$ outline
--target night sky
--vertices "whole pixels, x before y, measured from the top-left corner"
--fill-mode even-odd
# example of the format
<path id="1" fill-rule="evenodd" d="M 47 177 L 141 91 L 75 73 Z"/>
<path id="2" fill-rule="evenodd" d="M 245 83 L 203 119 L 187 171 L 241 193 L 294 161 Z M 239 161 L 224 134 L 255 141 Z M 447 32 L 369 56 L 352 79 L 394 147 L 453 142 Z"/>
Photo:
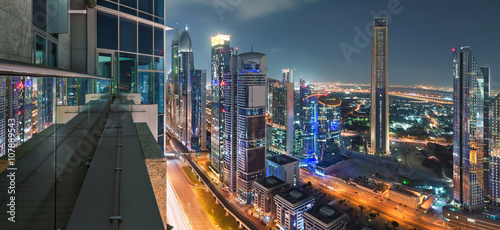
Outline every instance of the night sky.
<path id="1" fill-rule="evenodd" d="M 419 84 L 445 86 L 452 86 L 452 47 L 471 46 L 479 63 L 491 66 L 492 80 L 492 87 L 500 88 L 500 59 L 500 1 L 496 0 L 167 0 L 167 25 L 181 30 L 187 25 L 193 44 L 195 67 L 199 69 L 207 69 L 207 79 L 210 79 L 210 37 L 219 33 L 231 35 L 231 47 L 238 47 L 240 53 L 249 51 L 252 44 L 255 51 L 267 54 L 268 66 L 268 77 L 281 79 L 281 68 L 295 68 L 297 79 L 300 75 L 308 82 L 370 83 L 371 66 L 371 33 L 367 42 L 365 34 L 358 36 L 355 28 L 365 32 L 365 25 L 372 23 L 373 17 L 371 11 L 375 13 L 385 11 L 390 13 L 389 32 L 389 83 L 403 85 Z M 351 47 L 352 55 L 345 55 L 340 47 Z M 167 34 L 167 43 L 169 47 L 174 32 L 170 30 Z M 166 65 L 170 70 L 170 55 Z"/>

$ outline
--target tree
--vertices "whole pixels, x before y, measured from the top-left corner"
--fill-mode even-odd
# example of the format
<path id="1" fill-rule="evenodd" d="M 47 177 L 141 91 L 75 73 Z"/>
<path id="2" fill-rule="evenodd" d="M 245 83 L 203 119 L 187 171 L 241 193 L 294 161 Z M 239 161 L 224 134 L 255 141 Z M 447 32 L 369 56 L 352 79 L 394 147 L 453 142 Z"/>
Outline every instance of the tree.
<path id="1" fill-rule="evenodd" d="M 399 225 L 400 224 L 396 221 L 392 221 L 391 223 L 396 229 Z"/>
<path id="2" fill-rule="evenodd" d="M 372 213 L 369 214 L 369 215 L 371 219 L 372 219 L 376 218 L 376 214 Z"/>
<path id="3" fill-rule="evenodd" d="M 307 186 L 312 186 L 312 184 L 309 180 L 307 184 L 309 185 Z"/>
<path id="4" fill-rule="evenodd" d="M 359 206 L 361 212 L 361 216 L 363 216 L 363 210 L 366 208 L 364 206 L 360 205 Z"/>

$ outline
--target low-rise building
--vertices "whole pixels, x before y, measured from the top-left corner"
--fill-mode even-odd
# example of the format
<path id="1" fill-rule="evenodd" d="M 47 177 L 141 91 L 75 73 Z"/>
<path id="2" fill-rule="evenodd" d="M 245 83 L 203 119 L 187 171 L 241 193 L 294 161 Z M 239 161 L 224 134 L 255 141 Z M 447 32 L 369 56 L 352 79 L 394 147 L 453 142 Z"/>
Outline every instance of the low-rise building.
<path id="1" fill-rule="evenodd" d="M 304 226 L 302 214 L 309 209 L 314 205 L 314 197 L 307 193 L 302 189 L 298 187 L 293 187 L 293 188 L 277 195 L 276 195 L 274 199 L 276 204 L 276 217 L 281 228 L 281 229 L 292 230 L 303 230 Z"/>
<path id="2" fill-rule="evenodd" d="M 324 204 L 317 204 L 303 214 L 304 224 L 304 230 L 342 230 L 346 229 L 346 226 L 349 220 L 349 215 L 341 212 L 332 205 Z"/>
<path id="3" fill-rule="evenodd" d="M 342 155 L 326 160 L 324 160 L 320 162 L 316 165 L 315 173 L 321 176 L 327 175 L 345 168 L 351 166 L 353 163 L 353 159 L 344 155 Z"/>
<path id="4" fill-rule="evenodd" d="M 297 186 L 299 182 L 299 160 L 293 157 L 286 155 L 273 155 L 275 156 L 268 157 L 266 161 L 266 176 L 275 176 L 279 178 L 292 186 Z"/>
<path id="5" fill-rule="evenodd" d="M 275 217 L 276 210 L 276 206 L 274 200 L 274 196 L 279 193 L 283 192 L 285 190 L 291 186 L 286 182 L 274 176 L 264 178 L 260 179 L 254 182 L 254 204 L 259 212 L 268 217 Z"/>
<path id="6" fill-rule="evenodd" d="M 425 197 L 420 190 L 415 189 L 404 186 L 398 185 L 393 185 L 389 190 L 388 194 L 388 198 L 398 203 L 400 203 L 416 209 L 417 208 L 421 205 Z"/>

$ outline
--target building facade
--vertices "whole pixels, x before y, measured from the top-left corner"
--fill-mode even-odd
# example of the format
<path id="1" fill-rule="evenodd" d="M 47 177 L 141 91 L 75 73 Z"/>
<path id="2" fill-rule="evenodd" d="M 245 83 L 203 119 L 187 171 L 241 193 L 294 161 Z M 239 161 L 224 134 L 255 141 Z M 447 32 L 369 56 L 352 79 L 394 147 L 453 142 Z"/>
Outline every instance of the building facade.
<path id="1" fill-rule="evenodd" d="M 267 65 L 265 54 L 258 53 L 252 52 L 240 54 L 238 64 L 237 89 L 236 97 L 237 113 L 236 117 L 237 123 L 237 143 L 238 187 L 238 196 L 244 203 L 252 203 L 253 197 L 252 185 L 254 181 L 265 176 L 265 165 L 266 149 L 265 144 L 266 140 L 265 125 L 265 111 L 266 99 L 265 101 Z"/>
<path id="2" fill-rule="evenodd" d="M 338 209 L 331 205 L 323 204 L 317 204 L 303 214 L 304 224 L 304 230 L 343 230 L 347 229 L 346 227 L 349 220 L 349 215 L 345 213 L 340 212 Z"/>
<path id="3" fill-rule="evenodd" d="M 481 209 L 484 203 L 483 201 L 486 193 L 484 170 L 484 99 L 484 77 L 480 67 L 470 47 L 463 47 L 458 50 L 454 48 L 453 57 L 454 92 L 453 97 L 454 103 L 453 107 L 454 111 L 453 130 L 453 168 L 454 198 L 455 202 L 461 205 L 466 211 L 473 211 Z"/>
<path id="4" fill-rule="evenodd" d="M 284 181 L 292 186 L 297 186 L 300 180 L 299 164 L 299 160 L 288 155 L 276 155 L 267 158 L 266 163 L 266 176 L 274 176 Z"/>
<path id="5" fill-rule="evenodd" d="M 489 108 L 489 121 L 490 125 L 489 148 L 489 166 L 488 187 L 488 191 L 490 206 L 491 208 L 498 209 L 500 208 L 500 95 L 498 95 L 492 99 Z"/>
<path id="6" fill-rule="evenodd" d="M 223 92 L 224 74 L 230 73 L 230 66 L 232 50 L 230 46 L 230 35 L 222 35 L 220 34 L 211 38 L 211 165 L 215 172 L 219 174 L 220 180 L 222 175 L 224 161 L 223 160 L 223 146 L 224 142 L 223 138 L 224 128 L 224 90 Z"/>
<path id="7" fill-rule="evenodd" d="M 289 230 L 303 230 L 304 228 L 303 213 L 311 208 L 314 204 L 314 198 L 298 187 L 295 187 L 291 189 L 279 194 L 275 196 L 276 210 L 276 217 L 278 221 L 279 226 L 284 229 Z"/>
<path id="8" fill-rule="evenodd" d="M 389 127 L 389 109 L 388 105 L 389 101 L 389 96 L 388 92 L 389 88 L 388 81 L 388 58 L 387 54 L 388 48 L 388 35 L 387 18 L 374 18 L 372 39 L 371 82 L 371 117 L 370 121 L 371 143 L 371 154 L 390 154 Z"/>
<path id="9" fill-rule="evenodd" d="M 268 147 L 269 151 L 268 155 L 283 154 L 291 155 L 293 153 L 294 141 L 294 88 L 293 83 L 274 83 L 272 89 L 272 109 L 273 111 L 271 131 L 271 145 Z"/>
<path id="10" fill-rule="evenodd" d="M 224 74 L 224 78 L 222 83 L 224 95 L 224 107 L 223 111 L 224 113 L 223 152 L 223 158 L 224 162 L 223 169 L 223 181 L 230 191 L 236 192 L 237 188 L 237 179 L 238 175 L 237 164 L 237 106 L 236 102 L 237 98 L 237 74 L 238 56 L 237 55 L 231 55 L 230 72 Z"/>
<path id="11" fill-rule="evenodd" d="M 274 176 L 268 176 L 268 177 L 260 179 L 254 182 L 254 192 L 255 196 L 254 201 L 254 205 L 258 210 L 261 213 L 269 218 L 275 217 L 276 211 L 276 206 L 274 202 L 274 196 L 279 193 L 283 192 L 291 186 L 284 181 Z"/>

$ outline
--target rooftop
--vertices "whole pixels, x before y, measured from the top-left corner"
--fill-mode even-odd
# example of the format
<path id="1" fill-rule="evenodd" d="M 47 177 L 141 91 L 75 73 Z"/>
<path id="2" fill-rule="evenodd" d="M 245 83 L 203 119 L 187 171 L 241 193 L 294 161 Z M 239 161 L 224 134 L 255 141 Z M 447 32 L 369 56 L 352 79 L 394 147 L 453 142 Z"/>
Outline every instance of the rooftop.
<path id="1" fill-rule="evenodd" d="M 334 221 L 343 215 L 345 214 L 341 212 L 332 205 L 324 204 L 317 204 L 312 207 L 312 208 L 305 212 L 308 214 L 314 217 L 322 222 L 326 225 Z"/>
<path id="2" fill-rule="evenodd" d="M 341 105 L 341 100 L 333 95 L 326 94 L 318 97 L 318 101 L 319 103 L 327 106 L 336 107 Z"/>
<path id="3" fill-rule="evenodd" d="M 294 187 L 290 189 L 277 195 L 278 196 L 284 199 L 292 204 L 296 204 L 303 201 L 309 199 L 313 199 L 314 201 L 314 198 L 307 193 L 305 191 L 298 187 Z"/>
<path id="4" fill-rule="evenodd" d="M 417 197 L 421 195 L 423 193 L 415 189 L 404 186 L 400 186 L 396 185 L 397 186 L 391 186 L 390 190 L 393 191 L 401 193 L 408 196 L 413 196 Z"/>
<path id="5" fill-rule="evenodd" d="M 277 155 L 269 157 L 266 159 L 280 165 L 285 165 L 294 162 L 298 162 L 299 160 L 293 157 L 286 155 Z"/>
<path id="6" fill-rule="evenodd" d="M 270 177 L 262 178 L 254 182 L 266 188 L 272 188 L 280 186 L 286 184 L 286 182 L 282 180 L 275 176 L 268 176 Z"/>
<path id="7" fill-rule="evenodd" d="M 335 157 L 330 159 L 319 162 L 316 166 L 317 167 L 325 168 L 331 166 L 349 159 L 349 157 L 342 155 Z"/>

